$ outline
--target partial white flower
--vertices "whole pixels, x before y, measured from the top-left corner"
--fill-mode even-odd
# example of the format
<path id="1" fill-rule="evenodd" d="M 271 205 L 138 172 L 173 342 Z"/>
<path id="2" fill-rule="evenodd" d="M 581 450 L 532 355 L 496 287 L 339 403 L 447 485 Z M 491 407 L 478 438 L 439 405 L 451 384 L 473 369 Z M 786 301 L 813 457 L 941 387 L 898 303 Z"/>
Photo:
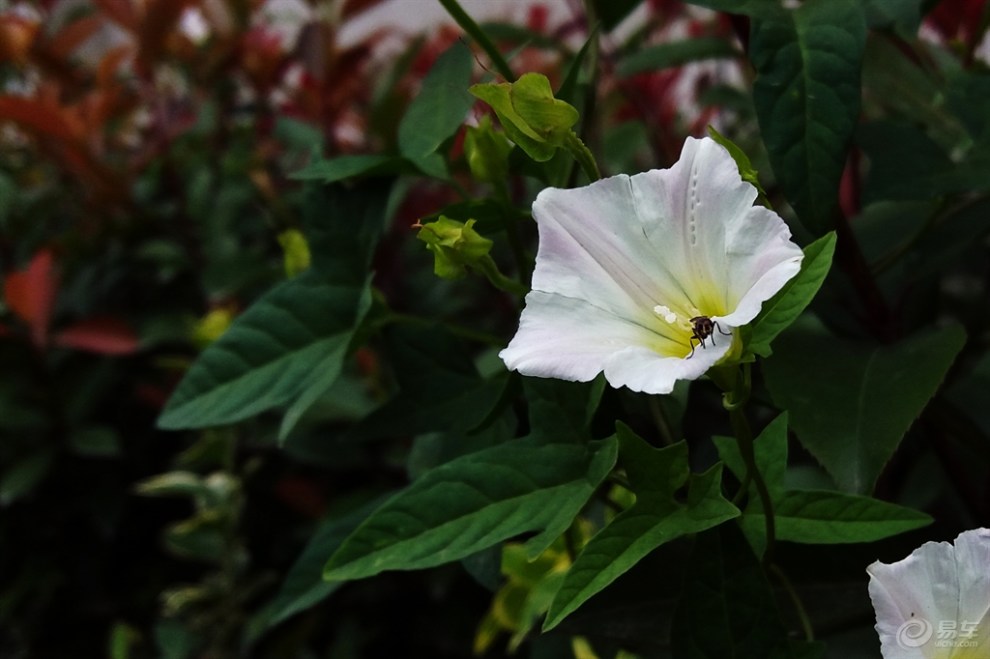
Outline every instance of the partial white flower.
<path id="1" fill-rule="evenodd" d="M 577 189 L 546 189 L 539 194 L 532 208 L 539 230 L 539 245 L 533 281 L 517 334 L 500 354 L 509 369 L 533 376 L 587 382 L 603 371 L 610 385 L 650 393 L 669 393 L 677 380 L 698 378 L 728 353 L 737 329 L 754 319 L 765 302 L 799 271 L 803 253 L 792 241 L 786 224 L 772 211 L 753 204 L 758 192 L 741 178 L 735 163 L 726 150 L 711 139 L 687 139 L 679 161 L 669 169 L 608 178 Z M 706 317 L 718 325 L 700 346 L 692 319 Z"/>
<path id="2" fill-rule="evenodd" d="M 977 529 L 960 534 L 952 545 L 945 542 L 927 542 L 906 558 L 893 564 L 874 563 L 866 570 L 870 576 L 869 591 L 876 613 L 876 629 L 880 637 L 883 659 L 985 659 L 990 656 L 990 529 Z"/>

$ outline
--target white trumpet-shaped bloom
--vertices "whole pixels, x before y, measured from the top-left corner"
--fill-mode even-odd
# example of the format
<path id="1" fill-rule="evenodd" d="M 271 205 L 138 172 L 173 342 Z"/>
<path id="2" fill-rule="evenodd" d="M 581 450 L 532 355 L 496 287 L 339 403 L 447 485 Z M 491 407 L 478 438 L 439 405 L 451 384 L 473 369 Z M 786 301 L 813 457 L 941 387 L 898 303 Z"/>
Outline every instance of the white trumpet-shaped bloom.
<path id="1" fill-rule="evenodd" d="M 960 534 L 952 545 L 946 542 L 927 542 L 906 558 L 893 564 L 874 563 L 866 570 L 870 576 L 869 591 L 876 613 L 876 629 L 880 637 L 883 659 L 987 659 L 990 655 L 990 529 L 977 529 Z"/>
<path id="2" fill-rule="evenodd" d="M 680 160 L 669 169 L 608 178 L 577 189 L 545 189 L 532 205 L 539 232 L 539 245 L 532 285 L 516 336 L 500 354 L 509 369 L 533 376 L 587 382 L 603 371 L 610 385 L 650 393 L 669 393 L 677 380 L 698 378 L 729 353 L 737 329 L 755 319 L 762 305 L 799 271 L 803 253 L 790 239 L 790 230 L 777 214 L 754 204 L 757 189 L 742 180 L 734 160 L 724 148 L 709 138 L 686 140 Z M 700 346 L 692 319 L 708 316 L 716 325 Z"/>

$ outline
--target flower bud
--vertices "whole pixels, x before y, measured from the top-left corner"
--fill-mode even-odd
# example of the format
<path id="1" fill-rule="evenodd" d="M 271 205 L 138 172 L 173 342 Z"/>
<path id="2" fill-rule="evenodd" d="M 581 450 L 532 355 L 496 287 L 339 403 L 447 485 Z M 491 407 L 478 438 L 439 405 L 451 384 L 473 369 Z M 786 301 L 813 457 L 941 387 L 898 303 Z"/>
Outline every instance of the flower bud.
<path id="1" fill-rule="evenodd" d="M 417 238 L 425 243 L 434 256 L 434 271 L 437 276 L 446 279 L 460 278 L 466 274 L 466 268 L 475 264 L 486 256 L 492 247 L 493 243 L 476 232 L 473 228 L 475 220 L 469 219 L 465 224 L 442 216 L 437 220 L 425 225 L 421 225 Z"/>
<path id="2" fill-rule="evenodd" d="M 495 182 L 505 180 L 508 175 L 508 158 L 512 145 L 503 134 L 494 130 L 489 116 L 484 116 L 477 127 L 468 126 L 464 146 L 465 153 L 470 170 L 475 179 L 484 182 Z"/>
<path id="3" fill-rule="evenodd" d="M 527 153 L 534 160 L 542 162 L 550 159 L 559 147 L 563 146 L 579 116 L 578 111 L 566 102 L 555 99 L 548 79 L 540 73 L 526 73 L 513 83 L 489 83 L 473 85 L 468 91 L 492 107 L 508 137 Z"/>
<path id="4" fill-rule="evenodd" d="M 284 253 L 284 266 L 287 277 L 291 278 L 308 269 L 310 265 L 311 256 L 305 236 L 299 231 L 295 229 L 288 229 L 277 236 Z"/>

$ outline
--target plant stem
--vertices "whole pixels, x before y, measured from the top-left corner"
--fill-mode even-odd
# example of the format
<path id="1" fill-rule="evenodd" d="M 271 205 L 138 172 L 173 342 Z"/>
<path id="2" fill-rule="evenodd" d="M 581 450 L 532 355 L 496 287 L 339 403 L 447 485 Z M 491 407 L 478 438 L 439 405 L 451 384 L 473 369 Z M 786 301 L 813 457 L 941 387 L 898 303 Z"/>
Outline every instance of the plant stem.
<path id="1" fill-rule="evenodd" d="M 801 625 L 806 642 L 814 642 L 814 631 L 809 617 L 798 594 L 789 579 L 780 567 L 775 564 L 769 564 L 768 569 L 779 581 L 787 593 L 793 604 Z"/>
<path id="2" fill-rule="evenodd" d="M 463 9 L 456 0 L 439 0 L 440 3 L 455 21 L 486 53 L 501 76 L 508 82 L 513 82 L 517 79 L 512 70 L 497 48 L 480 27 Z"/>
<path id="3" fill-rule="evenodd" d="M 669 422 L 657 396 L 651 396 L 648 401 L 648 406 L 655 425 L 657 429 L 662 443 L 666 446 L 672 446 L 675 442 L 674 435 Z"/>
<path id="4" fill-rule="evenodd" d="M 533 260 L 526 252 L 518 232 L 517 223 L 519 219 L 512 203 L 508 188 L 504 181 L 500 181 L 495 186 L 496 191 L 502 203 L 505 210 L 502 217 L 505 227 L 509 245 L 519 271 L 519 276 L 523 284 L 527 284 L 530 280 L 533 267 Z"/>
<path id="5" fill-rule="evenodd" d="M 590 150 L 580 138 L 571 130 L 567 135 L 564 146 L 572 155 L 581 166 L 583 170 L 592 182 L 599 180 L 601 176 L 600 172 L 594 157 Z"/>
<path id="6" fill-rule="evenodd" d="M 763 559 L 765 566 L 770 564 L 775 542 L 776 531 L 773 505 L 769 491 L 756 463 L 753 434 L 745 414 L 745 404 L 748 402 L 751 390 L 751 376 L 750 363 L 742 364 L 742 371 L 737 373 L 732 383 L 723 396 L 723 405 L 730 415 L 730 420 L 746 469 L 743 483 L 748 485 L 750 480 L 755 487 L 761 503 L 765 521 L 766 549 Z"/>
<path id="7" fill-rule="evenodd" d="M 503 291 L 522 297 L 524 297 L 529 291 L 528 287 L 508 277 L 501 273 L 494 261 L 490 256 L 486 255 L 473 263 L 472 267 L 485 276 L 493 286 Z"/>

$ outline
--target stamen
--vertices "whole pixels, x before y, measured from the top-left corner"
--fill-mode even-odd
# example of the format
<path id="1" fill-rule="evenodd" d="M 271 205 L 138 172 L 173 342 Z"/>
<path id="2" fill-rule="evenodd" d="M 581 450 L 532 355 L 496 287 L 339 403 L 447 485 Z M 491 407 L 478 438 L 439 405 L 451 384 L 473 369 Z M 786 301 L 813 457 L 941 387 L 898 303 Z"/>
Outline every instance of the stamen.
<path id="1" fill-rule="evenodd" d="M 654 313 L 661 317 L 669 324 L 675 324 L 677 320 L 677 315 L 672 312 L 670 308 L 664 305 L 658 305 L 653 308 Z"/>

